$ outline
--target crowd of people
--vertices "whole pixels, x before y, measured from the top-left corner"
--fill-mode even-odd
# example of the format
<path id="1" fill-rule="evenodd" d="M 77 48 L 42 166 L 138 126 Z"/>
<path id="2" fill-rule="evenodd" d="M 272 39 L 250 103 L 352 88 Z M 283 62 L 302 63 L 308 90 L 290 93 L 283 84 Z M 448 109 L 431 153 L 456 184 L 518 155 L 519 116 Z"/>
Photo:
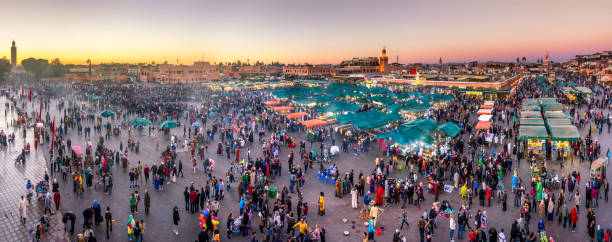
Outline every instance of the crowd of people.
<path id="1" fill-rule="evenodd" d="M 594 160 L 602 154 L 602 145 L 598 140 L 605 126 L 610 130 L 610 90 L 584 79 L 577 80 L 595 91 L 591 98 L 578 101 L 565 99 L 558 87 L 543 91 L 527 78 L 517 84 L 506 97 L 495 99 L 493 111 L 493 124 L 489 130 L 474 130 L 478 107 L 484 103 L 482 96 L 458 94 L 455 100 L 418 114 L 441 123 L 452 121 L 462 128 L 460 135 L 448 141 L 444 154 L 427 157 L 414 153 L 403 154 L 393 140 L 376 140 L 367 132 L 326 127 L 307 129 L 295 120 L 266 108 L 265 102 L 274 98 L 267 90 L 220 91 L 186 85 L 76 85 L 71 88 L 74 95 L 66 97 L 52 96 L 46 84 L 33 87 L 41 107 L 26 111 L 31 104 L 26 98 L 10 99 L 4 114 L 16 112 L 16 117 L 23 117 L 11 134 L 1 131 L 0 136 L 14 137 L 16 132 L 32 132 L 36 123 L 42 123 L 42 128 L 35 133 L 36 146 L 47 144 L 50 176 L 46 174 L 40 184 L 26 183 L 27 193 L 19 200 L 19 216 L 25 221 L 30 191 L 34 190 L 44 202 L 44 216 L 35 232 L 37 239 L 45 230 L 48 213 L 60 211 L 69 233 L 73 233 L 77 215 L 60 206 L 61 196 L 70 190 L 67 185 L 60 187 L 57 179 L 61 177 L 62 184 L 71 184 L 75 199 L 96 189 L 112 197 L 114 185 L 128 186 L 130 214 L 125 225 L 128 240 L 143 241 L 153 196 L 170 188 L 183 191 L 184 209 L 167 201 L 174 226 L 173 233 L 178 235 L 182 216 L 200 217 L 199 234 L 194 235 L 196 241 L 220 241 L 238 236 L 257 241 L 326 241 L 326 227 L 314 222 L 308 208 L 317 210 L 316 216 L 326 216 L 326 196 L 323 190 L 308 190 L 320 195 L 315 205 L 304 200 L 305 183 L 331 183 L 334 187 L 334 199 L 349 199 L 352 209 L 361 209 L 359 217 L 369 225 L 363 241 L 375 240 L 382 227 L 380 219 L 384 209 L 401 211 L 396 224 L 386 226 L 395 229 L 392 241 L 407 241 L 404 225 L 417 227 L 420 241 L 432 241 L 442 224 L 442 217 L 448 218 L 449 239 L 476 241 L 555 241 L 556 235 L 547 232 L 553 226 L 586 232 L 590 240 L 609 241 L 610 229 L 597 223 L 595 210 L 601 198 L 607 203 L 609 186 L 604 172 L 598 182 L 571 168 Z M 540 159 L 526 152 L 518 136 L 518 118 L 522 99 L 553 96 L 566 105 L 575 125 L 589 132 L 584 139 L 572 144 L 571 153 L 579 162 L 564 165 L 570 167 L 560 177 L 559 188 L 551 186 L 550 181 L 553 160 Z M 104 221 L 107 239 L 115 223 L 111 206 L 104 207 L 97 198 L 82 212 L 83 226 L 79 233 L 86 241 L 95 241 L 94 229 Z M 165 137 L 161 141 L 157 138 L 152 162 L 143 162 L 132 159 L 132 154 L 139 153 L 140 142 L 135 134 L 145 130 L 147 137 Z M 335 156 L 332 147 L 341 146 L 342 156 L 376 153 L 369 166 L 356 169 Z M 508 198 L 519 213 L 506 215 L 516 218 L 506 227 L 492 227 L 487 211 L 500 209 L 503 214 L 512 208 L 507 205 Z M 156 130 L 156 124 L 145 128 L 131 126 L 128 121 L 140 116 L 158 124 L 166 120 L 176 120 L 180 126 L 172 130 Z M 107 109 L 116 110 L 115 117 L 104 120 L 95 113 Z M 74 135 L 85 139 L 85 152 L 75 149 Z M 180 180 L 191 170 L 200 177 L 198 182 Z M 220 205 L 229 194 L 236 194 L 236 201 L 230 201 L 232 208 Z M 578 224 L 581 203 L 586 217 L 586 227 Z M 315 109 L 299 106 L 295 109 L 316 117 Z M 84 93 L 94 93 L 102 99 L 88 102 Z M 128 181 L 117 180 L 115 172 L 127 173 Z M 322 181 L 307 180 L 308 170 Z M 142 197 L 145 215 L 138 215 Z M 109 145 L 110 140 L 119 141 L 119 148 Z M 418 220 L 408 216 L 415 211 L 419 213 Z M 528 170 L 527 175 L 521 174 L 521 169 Z M 288 153 L 286 158 L 280 152 Z"/>

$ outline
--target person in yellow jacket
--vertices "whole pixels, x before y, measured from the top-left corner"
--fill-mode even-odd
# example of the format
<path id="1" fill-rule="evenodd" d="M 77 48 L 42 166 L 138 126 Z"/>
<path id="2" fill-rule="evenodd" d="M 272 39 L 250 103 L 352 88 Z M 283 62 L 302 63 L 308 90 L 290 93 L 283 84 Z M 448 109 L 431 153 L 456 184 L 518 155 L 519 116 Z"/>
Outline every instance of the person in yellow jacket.
<path id="1" fill-rule="evenodd" d="M 461 188 L 461 197 L 463 200 L 467 199 L 467 186 L 465 182 Z"/>
<path id="2" fill-rule="evenodd" d="M 320 192 L 320 198 L 318 203 L 319 209 L 319 215 L 321 216 L 325 215 L 325 210 L 324 193 L 322 192 Z"/>
<path id="3" fill-rule="evenodd" d="M 293 228 L 298 227 L 299 227 L 299 234 L 297 238 L 296 237 L 297 241 L 303 241 L 304 238 L 308 228 L 306 223 L 303 219 L 294 225 L 293 224 Z"/>

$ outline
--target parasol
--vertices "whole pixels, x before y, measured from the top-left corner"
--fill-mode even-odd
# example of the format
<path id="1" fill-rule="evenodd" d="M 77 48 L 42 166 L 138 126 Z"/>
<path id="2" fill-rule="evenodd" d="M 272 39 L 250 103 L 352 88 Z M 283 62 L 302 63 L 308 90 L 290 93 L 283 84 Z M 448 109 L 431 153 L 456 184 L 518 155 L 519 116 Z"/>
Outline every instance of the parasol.
<path id="1" fill-rule="evenodd" d="M 142 118 L 137 118 L 130 121 L 130 125 L 136 127 L 143 127 L 151 125 L 151 122 L 149 120 Z"/>
<path id="2" fill-rule="evenodd" d="M 159 124 L 158 129 L 162 130 L 175 128 L 179 126 L 179 123 L 175 121 L 167 120 L 168 121 L 164 121 L 160 126 Z"/>
<path id="3" fill-rule="evenodd" d="M 108 110 L 104 110 L 101 114 L 101 116 L 107 118 L 105 117 L 109 117 L 115 115 L 115 112 L 111 111 L 113 110 L 106 109 Z"/>

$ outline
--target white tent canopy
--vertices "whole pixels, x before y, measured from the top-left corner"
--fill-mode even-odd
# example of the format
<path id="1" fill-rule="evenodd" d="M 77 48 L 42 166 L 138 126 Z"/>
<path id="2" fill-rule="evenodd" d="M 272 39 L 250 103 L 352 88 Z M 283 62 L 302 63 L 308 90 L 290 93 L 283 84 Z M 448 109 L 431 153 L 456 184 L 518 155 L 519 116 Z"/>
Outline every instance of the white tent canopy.
<path id="1" fill-rule="evenodd" d="M 493 115 L 480 115 L 478 118 L 479 121 L 491 122 L 489 121 L 492 119 Z"/>

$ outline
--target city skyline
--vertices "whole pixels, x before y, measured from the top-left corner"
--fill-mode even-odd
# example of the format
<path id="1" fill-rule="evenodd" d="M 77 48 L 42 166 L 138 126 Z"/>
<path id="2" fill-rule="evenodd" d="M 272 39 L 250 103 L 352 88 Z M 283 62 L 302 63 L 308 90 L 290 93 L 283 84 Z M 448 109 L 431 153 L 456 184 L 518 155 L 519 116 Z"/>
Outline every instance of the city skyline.
<path id="1" fill-rule="evenodd" d="M 584 3 L 572 1 L 537 1 L 525 6 L 519 1 L 493 2 L 480 0 L 465 2 L 448 1 L 430 2 L 395 1 L 377 1 L 375 5 L 370 1 L 318 1 L 298 2 L 282 0 L 243 1 L 239 0 L 218 2 L 200 1 L 128 1 L 83 2 L 74 0 L 9 2 L 3 4 L 6 18 L 16 20 L 0 22 L 0 56 L 10 57 L 10 42 L 15 40 L 19 49 L 18 62 L 29 57 L 52 59 L 57 58 L 68 64 L 85 64 L 88 58 L 94 63 L 155 63 L 188 64 L 200 60 L 215 62 L 251 61 L 278 62 L 289 64 L 337 64 L 352 57 L 377 56 L 383 47 L 387 48 L 390 62 L 395 62 L 398 55 L 400 63 L 437 63 L 440 57 L 446 62 L 489 61 L 511 61 L 524 56 L 530 61 L 544 57 L 548 51 L 554 61 L 568 60 L 578 54 L 589 54 L 611 49 L 612 35 L 609 25 L 612 20 L 612 2 L 600 0 Z"/>

